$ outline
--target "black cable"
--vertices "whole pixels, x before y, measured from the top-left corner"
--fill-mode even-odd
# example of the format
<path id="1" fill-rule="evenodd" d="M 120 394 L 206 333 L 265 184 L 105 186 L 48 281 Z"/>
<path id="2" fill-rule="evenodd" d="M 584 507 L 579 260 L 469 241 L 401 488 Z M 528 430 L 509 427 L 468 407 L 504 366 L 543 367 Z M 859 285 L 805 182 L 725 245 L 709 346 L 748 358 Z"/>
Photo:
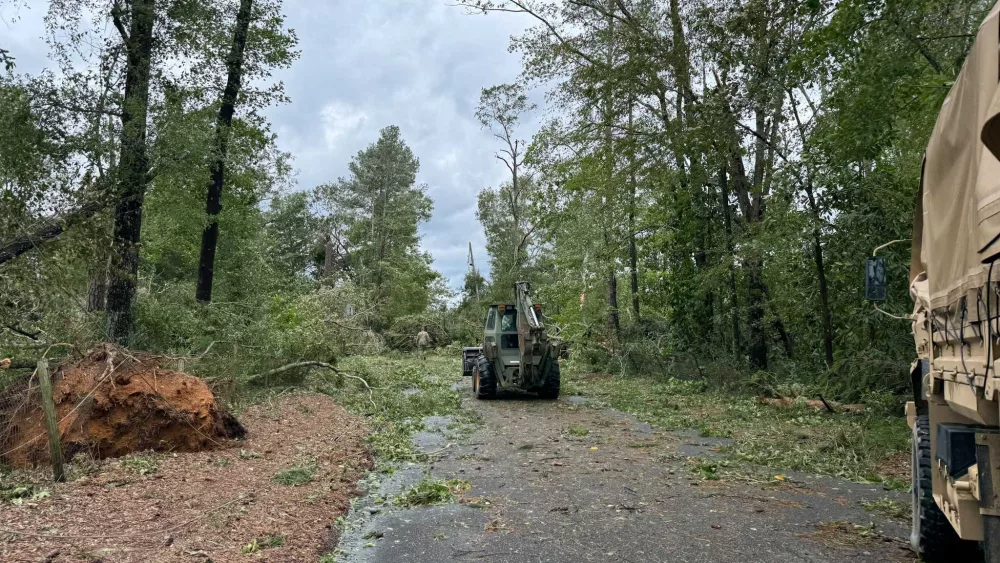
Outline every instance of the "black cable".
<path id="1" fill-rule="evenodd" d="M 948 321 L 950 317 L 950 305 L 943 308 L 945 310 L 944 317 L 944 322 L 943 329 L 945 334 L 946 340 L 951 339 L 953 334 L 958 340 L 959 334 L 954 332 L 948 328 Z M 936 317 L 940 308 L 931 312 L 931 319 L 933 323 L 937 321 Z"/>
<path id="2" fill-rule="evenodd" d="M 966 344 L 964 334 L 965 320 L 967 316 L 967 296 L 963 296 L 961 302 L 961 307 L 959 315 L 959 322 L 960 326 L 959 330 L 960 340 L 960 355 L 962 366 L 967 378 L 967 382 L 975 396 L 976 393 L 976 388 L 974 382 L 974 377 L 969 371 L 967 367 L 964 355 Z"/>
<path id="3" fill-rule="evenodd" d="M 981 306 L 983 305 L 982 294 L 982 287 L 977 288 L 977 300 L 976 304 L 977 308 L 976 313 L 978 321 L 982 321 L 981 311 L 982 313 Z M 978 322 L 976 324 L 970 324 L 970 326 L 974 331 L 976 333 L 976 337 L 982 340 L 983 338 L 983 331 Z"/>
<path id="4" fill-rule="evenodd" d="M 986 369 L 985 378 L 988 378 L 992 363 L 993 328 L 991 315 L 990 294 L 991 290 L 990 287 L 995 260 L 990 262 L 986 283 L 986 302 L 987 324 L 988 335 L 986 359 Z"/>

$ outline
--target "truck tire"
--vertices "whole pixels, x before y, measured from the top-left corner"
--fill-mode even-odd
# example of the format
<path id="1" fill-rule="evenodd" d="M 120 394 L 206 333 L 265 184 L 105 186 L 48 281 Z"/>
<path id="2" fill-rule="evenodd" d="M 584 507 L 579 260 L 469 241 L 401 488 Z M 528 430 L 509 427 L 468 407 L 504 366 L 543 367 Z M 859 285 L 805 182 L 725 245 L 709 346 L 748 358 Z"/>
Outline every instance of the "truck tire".
<path id="1" fill-rule="evenodd" d="M 916 419 L 912 435 L 912 513 L 911 546 L 921 557 L 921 561 L 928 563 L 940 563 L 959 560 L 962 554 L 967 554 L 972 557 L 969 561 L 977 560 L 979 551 L 977 542 L 961 540 L 946 517 L 937 505 L 933 497 L 932 484 L 932 466 L 929 415 L 919 415 Z"/>
<path id="2" fill-rule="evenodd" d="M 491 364 L 482 354 L 477 359 L 477 364 L 474 376 L 474 389 L 476 398 L 480 400 L 486 400 L 495 398 L 497 390 L 497 380 Z"/>
<path id="3" fill-rule="evenodd" d="M 548 376 L 543 386 L 538 393 L 539 398 L 546 400 L 554 400 L 558 399 L 560 392 L 560 368 L 558 363 L 556 360 L 550 368 Z"/>

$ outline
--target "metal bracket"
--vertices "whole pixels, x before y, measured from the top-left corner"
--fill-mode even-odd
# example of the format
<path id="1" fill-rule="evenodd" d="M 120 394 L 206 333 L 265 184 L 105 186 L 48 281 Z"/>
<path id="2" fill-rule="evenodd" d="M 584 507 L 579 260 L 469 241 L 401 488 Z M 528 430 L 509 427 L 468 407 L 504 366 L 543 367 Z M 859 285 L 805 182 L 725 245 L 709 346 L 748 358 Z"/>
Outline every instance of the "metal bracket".
<path id="1" fill-rule="evenodd" d="M 1000 516 L 1000 433 L 976 433 L 977 459 L 979 478 L 980 511 L 984 514 Z"/>

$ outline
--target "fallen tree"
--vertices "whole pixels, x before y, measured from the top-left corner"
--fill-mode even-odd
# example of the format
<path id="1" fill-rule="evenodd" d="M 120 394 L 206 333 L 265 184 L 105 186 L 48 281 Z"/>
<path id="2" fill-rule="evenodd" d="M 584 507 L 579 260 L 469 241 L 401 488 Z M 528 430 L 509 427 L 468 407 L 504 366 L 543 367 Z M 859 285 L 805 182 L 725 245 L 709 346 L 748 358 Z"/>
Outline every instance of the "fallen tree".
<path id="1" fill-rule="evenodd" d="M 107 201 L 95 200 L 86 203 L 75 209 L 65 214 L 56 216 L 45 220 L 32 231 L 7 241 L 0 246 L 0 265 L 12 260 L 25 253 L 37 248 L 43 244 L 60 236 L 69 228 L 90 218 L 107 207 Z"/>

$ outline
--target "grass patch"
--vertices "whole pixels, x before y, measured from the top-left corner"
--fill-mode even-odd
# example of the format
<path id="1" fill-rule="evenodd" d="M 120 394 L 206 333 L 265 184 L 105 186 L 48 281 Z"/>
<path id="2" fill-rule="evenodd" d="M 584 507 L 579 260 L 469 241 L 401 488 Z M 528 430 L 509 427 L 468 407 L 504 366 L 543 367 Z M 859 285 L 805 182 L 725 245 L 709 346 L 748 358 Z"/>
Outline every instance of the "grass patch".
<path id="1" fill-rule="evenodd" d="M 312 481 L 315 473 L 315 465 L 307 465 L 305 466 L 299 466 L 277 473 L 273 479 L 276 483 L 287 486 L 298 486 L 306 484 Z"/>
<path id="2" fill-rule="evenodd" d="M 894 499 L 888 498 L 884 498 L 874 501 L 866 502 L 862 502 L 862 506 L 865 510 L 883 515 L 887 517 L 902 520 L 908 520 L 911 516 L 911 507 Z"/>
<path id="3" fill-rule="evenodd" d="M 255 539 L 241 548 L 241 553 L 248 555 L 257 553 L 265 549 L 280 547 L 284 545 L 285 539 L 282 535 L 276 534 L 272 534 L 259 539 Z"/>
<path id="4" fill-rule="evenodd" d="M 577 394 L 632 415 L 658 428 L 668 430 L 697 429 L 702 436 L 727 437 L 734 442 L 723 451 L 729 460 L 746 462 L 771 468 L 837 476 L 860 482 L 884 482 L 888 488 L 896 487 L 899 479 L 879 473 L 879 462 L 892 454 L 909 450 L 910 433 L 904 418 L 882 414 L 885 409 L 875 409 L 871 412 L 831 414 L 817 411 L 805 405 L 779 407 L 763 404 L 755 397 L 735 395 L 709 390 L 704 383 L 652 377 L 586 378 L 566 369 L 563 380 L 566 394 Z"/>
<path id="5" fill-rule="evenodd" d="M 400 506 L 409 507 L 424 506 L 446 504 L 454 501 L 462 494 L 468 491 L 470 487 L 468 482 L 461 480 L 424 480 L 394 499 L 393 503 Z"/>
<path id="6" fill-rule="evenodd" d="M 467 433 L 475 429 L 481 421 L 475 413 L 461 408 L 462 393 L 451 388 L 461 370 L 461 359 L 459 355 L 451 356 L 429 355 L 424 363 L 411 356 L 389 357 L 347 357 L 337 366 L 348 373 L 364 378 L 375 391 L 370 395 L 365 388 L 352 380 L 340 381 L 330 377 L 317 386 L 317 390 L 333 397 L 351 412 L 365 416 L 372 431 L 370 441 L 380 463 L 399 461 L 418 461 L 423 457 L 414 450 L 411 440 L 412 434 L 424 428 L 420 422 L 428 416 L 451 416 L 453 426 Z M 404 391 L 417 389 L 421 392 L 404 395 Z"/>
<path id="7" fill-rule="evenodd" d="M 590 432 L 587 428 L 580 426 L 573 426 L 567 429 L 567 433 L 573 436 L 583 437 L 587 436 Z"/>
<path id="8" fill-rule="evenodd" d="M 133 474 L 145 476 L 155 474 L 159 468 L 159 458 L 149 455 L 141 455 L 133 454 L 124 457 L 119 460 L 119 465 L 126 471 Z"/>

